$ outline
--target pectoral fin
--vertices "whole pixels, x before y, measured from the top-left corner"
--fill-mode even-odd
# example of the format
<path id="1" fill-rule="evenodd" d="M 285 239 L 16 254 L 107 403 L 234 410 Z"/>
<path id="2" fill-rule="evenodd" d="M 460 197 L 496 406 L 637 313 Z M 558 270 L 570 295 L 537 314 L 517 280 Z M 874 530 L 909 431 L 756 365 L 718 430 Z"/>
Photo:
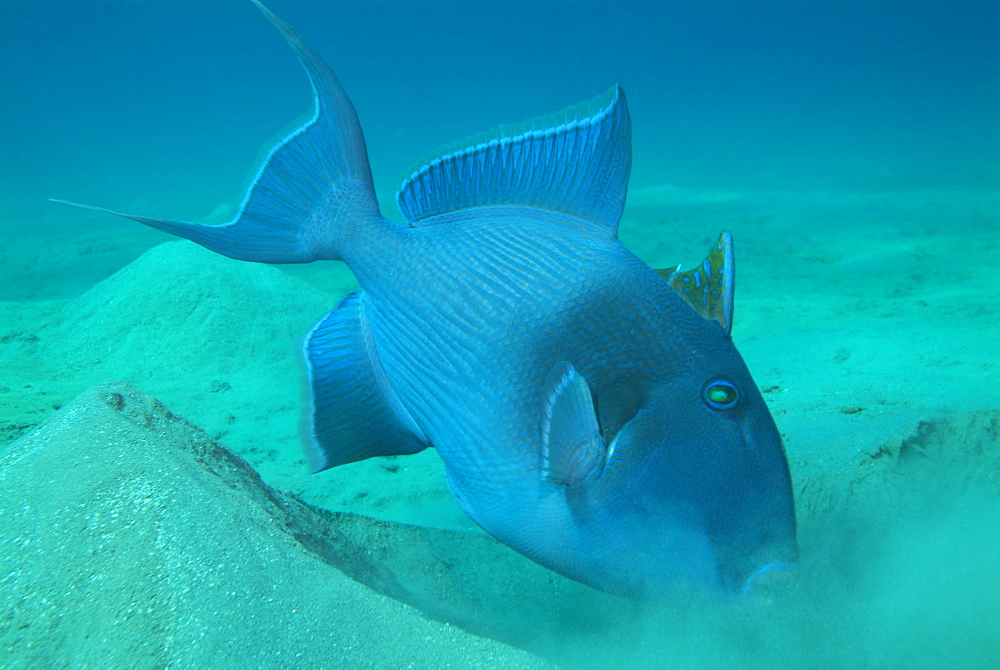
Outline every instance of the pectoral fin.
<path id="1" fill-rule="evenodd" d="M 552 483 L 571 486 L 589 481 L 599 476 L 603 470 L 607 457 L 607 449 L 601 434 L 590 390 L 585 378 L 568 362 L 561 362 L 550 372 L 545 385 L 545 401 L 542 422 L 542 463 L 543 477 Z"/>

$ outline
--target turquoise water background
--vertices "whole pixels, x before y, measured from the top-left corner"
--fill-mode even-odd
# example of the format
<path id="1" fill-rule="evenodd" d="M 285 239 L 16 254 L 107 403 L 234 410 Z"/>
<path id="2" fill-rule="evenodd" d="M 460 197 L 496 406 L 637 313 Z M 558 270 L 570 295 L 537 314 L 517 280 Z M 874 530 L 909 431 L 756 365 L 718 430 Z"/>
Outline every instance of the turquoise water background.
<path id="1" fill-rule="evenodd" d="M 943 2 L 875 0 L 652 2 L 473 1 L 329 2 L 278 0 L 271 9 L 301 31 L 338 71 L 361 116 L 381 198 L 388 200 L 416 162 L 440 145 L 493 126 L 551 112 L 597 94 L 620 81 L 629 97 L 634 123 L 633 187 L 666 183 L 688 186 L 980 186 L 1000 179 L 1000 7 L 996 2 Z M 309 108 L 309 90 L 293 56 L 249 3 L 234 0 L 37 2 L 6 0 L 0 34 L 0 89 L 7 92 L 0 111 L 0 226 L 57 216 L 44 198 L 58 196 L 127 209 L 138 202 L 162 216 L 206 216 L 222 197 L 236 198 L 260 147 Z"/>
<path id="2" fill-rule="evenodd" d="M 329 639 L 353 639 L 373 667 L 401 667 L 431 639 L 420 626 L 388 624 L 390 604 L 362 588 L 355 609 L 334 605 L 321 584 L 353 582 L 297 545 L 289 550 L 312 575 L 278 574 L 251 551 L 233 561 L 226 551 L 245 528 L 214 519 L 205 507 L 268 517 L 213 490 L 191 503 L 187 479 L 174 479 L 176 501 L 153 471 L 146 486 L 164 501 L 157 510 L 192 547 L 217 539 L 218 554 L 173 543 L 150 559 L 129 523 L 154 529 L 160 521 L 128 491 L 93 501 L 88 492 L 119 477 L 115 462 L 71 468 L 75 439 L 108 448 L 99 394 L 85 389 L 118 379 L 133 384 L 247 460 L 268 485 L 349 517 L 374 540 L 360 555 L 386 564 L 417 595 L 405 599 L 453 667 L 464 667 L 460 628 L 507 643 L 567 667 L 1000 667 L 1000 274 L 1000 2 L 867 0 L 654 2 L 273 0 L 267 3 L 334 67 L 359 112 L 383 214 L 399 220 L 393 197 L 401 180 L 439 147 L 488 128 L 552 112 L 623 84 L 633 121 L 633 172 L 619 237 L 655 268 L 697 263 L 724 228 L 736 238 L 738 288 L 733 336 L 783 433 L 795 490 L 802 552 L 801 580 L 767 610 L 719 608 L 717 603 L 657 603 L 651 610 L 593 592 L 529 564 L 477 531 L 453 501 L 434 450 L 396 460 L 373 459 L 309 476 L 299 447 L 300 349 L 303 335 L 356 284 L 342 263 L 274 267 L 231 261 L 126 220 L 54 205 L 51 196 L 162 218 L 221 221 L 239 201 L 263 151 L 311 112 L 310 86 L 287 45 L 250 2 L 241 0 L 1 0 L 0 10 L 0 459 L 0 667 L 106 666 L 109 652 L 122 667 L 210 667 L 222 648 L 241 658 L 273 659 L 276 647 L 331 668 L 348 658 Z M 223 583 L 265 610 L 259 590 L 269 588 L 268 613 L 249 623 L 212 580 L 217 559 L 234 571 Z M 98 524 L 74 523 L 97 509 L 121 512 L 116 546 Z M 44 512 L 56 492 L 80 501 L 77 516 Z M 23 445 L 32 445 L 36 470 L 18 465 Z M 90 548 L 120 553 L 112 571 Z M 176 444 L 143 434 L 168 457 Z M 164 555 L 194 569 L 172 574 Z M 366 647 L 384 633 L 400 646 Z M 282 535 L 264 521 L 247 531 Z M 219 611 L 241 634 L 215 624 Z M 56 547 L 39 558 L 24 547 Z M 183 533 L 190 518 L 204 531 Z"/>

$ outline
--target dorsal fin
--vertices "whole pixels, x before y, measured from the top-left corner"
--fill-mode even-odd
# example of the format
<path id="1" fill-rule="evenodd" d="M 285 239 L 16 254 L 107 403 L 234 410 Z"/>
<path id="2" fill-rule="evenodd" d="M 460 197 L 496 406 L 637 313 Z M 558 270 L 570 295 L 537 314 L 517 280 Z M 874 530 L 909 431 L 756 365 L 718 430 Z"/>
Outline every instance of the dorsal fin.
<path id="1" fill-rule="evenodd" d="M 397 203 L 404 217 L 413 225 L 419 225 L 427 219 L 443 213 L 486 206 L 516 205 L 570 214 L 605 227 L 615 235 L 624 204 L 631 161 L 631 127 L 624 91 L 616 85 L 603 95 L 557 114 L 509 127 L 502 127 L 464 143 L 458 148 L 420 167 L 404 181 L 397 195 Z"/>
<path id="2" fill-rule="evenodd" d="M 718 321 L 727 335 L 731 334 L 733 314 L 733 305 L 735 285 L 735 274 L 732 234 L 724 230 L 715 245 L 702 263 L 690 270 L 681 272 L 679 268 L 664 270 L 656 270 L 671 286 L 674 290 L 704 318 Z"/>

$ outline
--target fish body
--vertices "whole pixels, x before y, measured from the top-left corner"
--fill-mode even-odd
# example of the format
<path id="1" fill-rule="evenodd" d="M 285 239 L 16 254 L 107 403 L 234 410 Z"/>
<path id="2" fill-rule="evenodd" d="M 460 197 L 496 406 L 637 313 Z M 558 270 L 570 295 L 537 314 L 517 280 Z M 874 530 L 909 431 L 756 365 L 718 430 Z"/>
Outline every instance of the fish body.
<path id="1" fill-rule="evenodd" d="M 346 261 L 362 286 L 312 329 L 304 346 L 311 392 L 306 450 L 315 471 L 375 456 L 409 454 L 433 445 L 442 457 L 450 489 L 465 513 L 494 537 L 543 565 L 596 588 L 631 597 L 653 597 L 690 585 L 745 593 L 760 573 L 793 568 L 797 558 L 794 506 L 787 463 L 778 430 L 730 337 L 733 283 L 731 238 L 726 235 L 696 271 L 657 273 L 617 240 L 631 160 L 630 125 L 624 94 L 619 87 L 550 121 L 479 139 L 419 168 L 405 181 L 396 199 L 410 226 L 392 224 L 378 213 L 364 141 L 353 107 L 330 68 L 288 25 L 254 2 L 283 33 L 307 71 L 316 97 L 315 116 L 271 150 L 233 221 L 215 226 L 124 215 L 238 259 L 275 263 L 333 259 Z"/>

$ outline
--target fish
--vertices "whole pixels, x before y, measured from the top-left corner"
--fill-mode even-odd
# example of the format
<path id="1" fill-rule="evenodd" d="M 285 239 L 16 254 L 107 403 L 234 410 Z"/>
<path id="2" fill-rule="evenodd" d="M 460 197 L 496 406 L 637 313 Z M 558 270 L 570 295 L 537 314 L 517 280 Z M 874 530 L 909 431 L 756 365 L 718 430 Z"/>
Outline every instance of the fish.
<path id="1" fill-rule="evenodd" d="M 302 346 L 310 388 L 304 446 L 313 472 L 375 457 L 413 454 L 433 446 L 442 460 L 448 485 L 460 508 L 486 532 L 519 553 L 575 581 L 627 598 L 655 601 L 689 588 L 747 598 L 763 575 L 795 571 L 799 561 L 794 502 L 787 458 L 779 431 L 731 336 L 735 269 L 732 234 L 724 231 L 703 262 L 690 270 L 653 270 L 617 239 L 631 168 L 631 123 L 624 91 L 619 86 L 561 113 L 483 134 L 422 165 L 404 180 L 395 200 L 408 225 L 391 222 L 380 214 L 360 121 L 334 70 L 294 30 L 257 0 L 251 0 L 286 40 L 308 76 L 314 95 L 313 115 L 268 151 L 233 220 L 213 225 L 145 217 L 67 201 L 58 202 L 123 216 L 235 259 L 274 264 L 330 260 L 346 262 L 360 285 L 309 331 Z"/>

